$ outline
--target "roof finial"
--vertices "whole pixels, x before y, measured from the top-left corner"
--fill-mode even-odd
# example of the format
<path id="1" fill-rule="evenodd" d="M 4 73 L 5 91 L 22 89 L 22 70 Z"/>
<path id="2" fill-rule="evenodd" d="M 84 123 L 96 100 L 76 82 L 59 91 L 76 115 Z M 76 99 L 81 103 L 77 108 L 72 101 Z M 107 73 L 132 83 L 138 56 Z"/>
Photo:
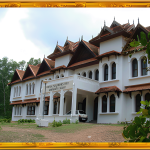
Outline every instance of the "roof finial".
<path id="1" fill-rule="evenodd" d="M 68 37 L 67 35 L 67 39 L 68 41 Z"/>
<path id="2" fill-rule="evenodd" d="M 80 42 L 80 37 L 79 40 Z"/>
<path id="3" fill-rule="evenodd" d="M 58 42 L 57 40 L 57 44 L 58 46 Z"/>
<path id="4" fill-rule="evenodd" d="M 105 25 L 105 19 L 104 21 L 104 27 Z"/>
<path id="5" fill-rule="evenodd" d="M 45 55 L 44 53 L 44 57 L 45 59 Z"/>
<path id="6" fill-rule="evenodd" d="M 139 23 L 139 17 L 138 19 L 138 25 Z"/>
<path id="7" fill-rule="evenodd" d="M 115 18 L 114 16 L 114 20 L 115 22 Z"/>
<path id="8" fill-rule="evenodd" d="M 134 21 L 133 19 L 133 23 L 134 25 Z"/>
<path id="9" fill-rule="evenodd" d="M 83 34 L 81 37 L 81 40 L 83 40 Z"/>
<path id="10" fill-rule="evenodd" d="M 128 18 L 128 22 L 129 24 L 129 20 Z"/>
<path id="11" fill-rule="evenodd" d="M 93 39 L 93 34 L 92 37 Z"/>

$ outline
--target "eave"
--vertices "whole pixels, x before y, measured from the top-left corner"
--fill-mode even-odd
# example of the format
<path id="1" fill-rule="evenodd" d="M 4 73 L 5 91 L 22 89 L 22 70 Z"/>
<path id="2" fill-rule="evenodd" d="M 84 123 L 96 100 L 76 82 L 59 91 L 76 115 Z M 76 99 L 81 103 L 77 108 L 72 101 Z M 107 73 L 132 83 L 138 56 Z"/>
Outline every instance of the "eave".
<path id="1" fill-rule="evenodd" d="M 50 59 L 51 59 L 55 61 L 56 58 L 63 56 L 67 54 L 74 54 L 74 52 L 70 50 L 66 50 L 68 51 L 64 51 L 61 53 L 53 54 L 46 57 Z"/>

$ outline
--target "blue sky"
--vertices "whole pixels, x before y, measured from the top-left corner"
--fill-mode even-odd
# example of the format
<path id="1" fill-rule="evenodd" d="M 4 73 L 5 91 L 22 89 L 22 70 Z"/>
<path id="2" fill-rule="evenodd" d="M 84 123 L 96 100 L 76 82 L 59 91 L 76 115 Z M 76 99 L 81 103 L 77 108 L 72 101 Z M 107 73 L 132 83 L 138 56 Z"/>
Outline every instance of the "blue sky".
<path id="1" fill-rule="evenodd" d="M 150 8 L 5 8 L 0 8 L 0 50 L 1 52 L 0 59 L 6 56 L 7 57 L 14 60 L 18 62 L 22 60 L 28 61 L 32 56 L 36 59 L 39 58 L 43 59 L 45 53 L 46 57 L 53 52 L 57 43 L 61 46 L 63 46 L 68 36 L 68 39 L 76 43 L 83 34 L 84 41 L 89 41 L 91 38 L 96 36 L 104 25 L 104 19 L 107 26 L 110 26 L 115 17 L 116 21 L 122 24 L 127 23 L 129 18 L 129 23 L 132 24 L 134 19 L 134 24 L 137 25 L 138 19 L 138 16 L 141 24 L 146 27 L 150 25 L 150 21 L 146 18 L 149 13 L 150 15 Z"/>

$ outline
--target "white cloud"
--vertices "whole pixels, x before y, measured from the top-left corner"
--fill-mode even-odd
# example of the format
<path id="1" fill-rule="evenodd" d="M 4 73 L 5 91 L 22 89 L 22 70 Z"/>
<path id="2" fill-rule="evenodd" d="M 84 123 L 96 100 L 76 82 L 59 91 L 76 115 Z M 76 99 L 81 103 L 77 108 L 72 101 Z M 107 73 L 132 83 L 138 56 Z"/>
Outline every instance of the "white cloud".
<path id="1" fill-rule="evenodd" d="M 42 56 L 40 54 L 42 53 L 41 49 L 46 50 L 48 49 L 41 44 L 43 43 L 39 44 L 42 46 L 37 46 L 31 41 L 26 38 L 22 29 L 20 21 L 23 19 L 28 19 L 28 9 L 20 9 L 16 8 L 18 9 L 8 9 L 8 11 L 4 17 L 0 22 L 0 42 L 1 58 L 5 56 L 6 56 L 10 59 L 12 59 L 18 62 L 19 61 L 24 60 L 28 61 L 31 57 L 38 58 L 39 58 Z M 41 57 L 43 58 L 43 56 Z"/>

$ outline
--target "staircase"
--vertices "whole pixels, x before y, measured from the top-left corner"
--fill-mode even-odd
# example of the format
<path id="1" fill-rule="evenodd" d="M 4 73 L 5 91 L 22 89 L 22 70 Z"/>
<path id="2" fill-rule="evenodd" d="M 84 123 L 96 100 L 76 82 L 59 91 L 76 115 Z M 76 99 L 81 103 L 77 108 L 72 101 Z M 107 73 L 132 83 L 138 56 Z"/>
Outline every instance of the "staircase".
<path id="1" fill-rule="evenodd" d="M 93 120 L 89 121 L 89 123 L 93 123 L 97 124 L 97 120 Z"/>

